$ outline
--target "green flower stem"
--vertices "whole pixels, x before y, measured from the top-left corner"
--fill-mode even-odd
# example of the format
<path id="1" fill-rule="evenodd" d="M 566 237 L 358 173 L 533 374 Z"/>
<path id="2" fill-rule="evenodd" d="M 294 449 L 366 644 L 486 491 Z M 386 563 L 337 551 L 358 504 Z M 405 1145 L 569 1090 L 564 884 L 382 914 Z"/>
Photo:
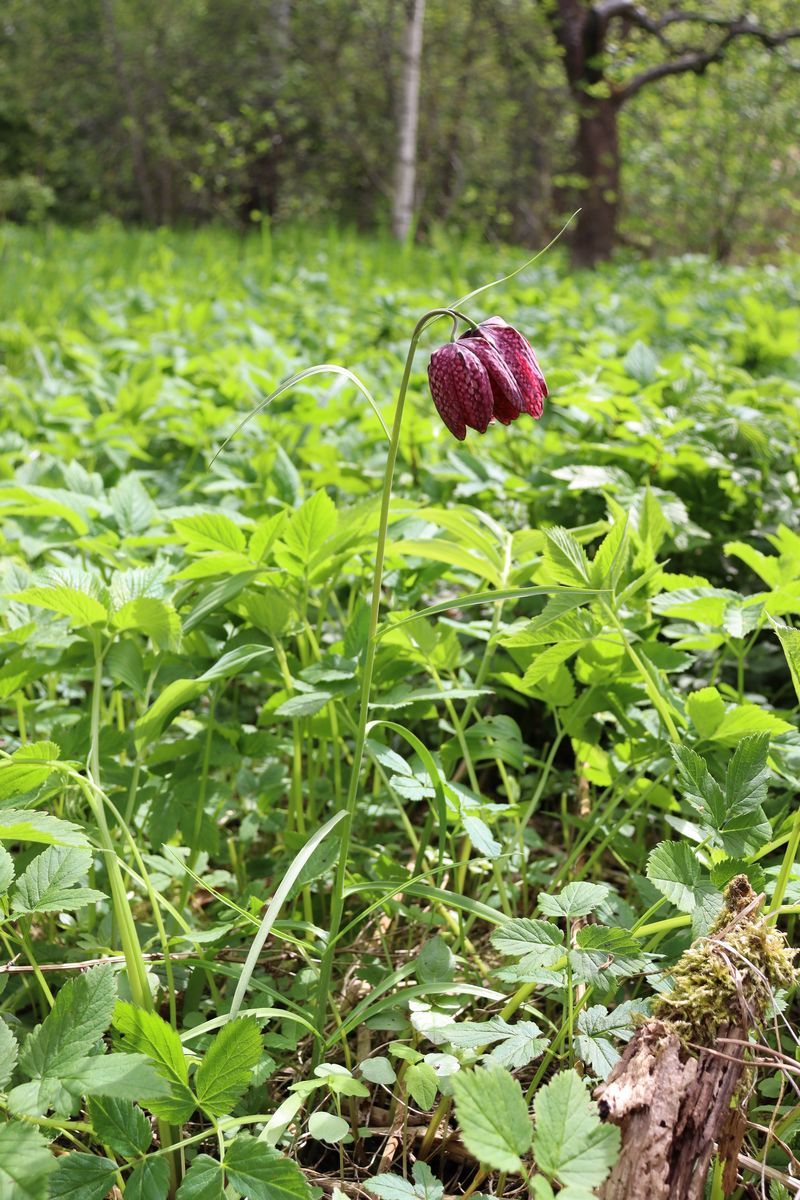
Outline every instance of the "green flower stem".
<path id="1" fill-rule="evenodd" d="M 632 934 L 638 939 L 642 939 L 657 935 L 677 929 L 687 927 L 691 925 L 691 916 L 687 914 L 683 914 L 647 924 L 642 925 Z"/>
<path id="2" fill-rule="evenodd" d="M 421 1160 L 425 1161 L 432 1147 L 439 1129 L 443 1121 L 448 1114 L 452 1105 L 452 1097 L 442 1096 L 439 1101 L 430 1119 L 420 1146 L 418 1156 Z"/>
<path id="3" fill-rule="evenodd" d="M 92 810 L 98 828 L 98 839 L 106 860 L 114 918 L 118 925 L 132 999 L 137 1006 L 147 1011 L 155 1011 L 147 977 L 147 971 L 115 847 L 108 824 L 103 799 L 95 794 L 94 789 L 100 790 L 100 732 L 103 658 L 99 635 L 93 636 L 94 662 L 91 714 L 91 734 L 88 770 L 91 783 L 78 777 L 82 792 Z M 172 1128 L 166 1121 L 158 1120 L 158 1128 L 162 1147 L 169 1151 L 175 1139 Z M 177 1166 L 174 1155 L 170 1153 L 168 1159 L 170 1174 L 170 1196 L 174 1195 L 178 1180 Z"/>
<path id="4" fill-rule="evenodd" d="M 573 1024 L 575 1019 L 581 1010 L 587 1006 L 594 989 L 589 985 L 583 995 L 574 1004 L 570 1020 L 565 1020 L 544 1055 L 540 1064 L 526 1093 L 526 1102 L 530 1104 L 537 1090 L 551 1063 L 557 1055 L 562 1045 L 569 1035 L 571 1039 Z"/>
<path id="5" fill-rule="evenodd" d="M 771 903 L 768 910 L 768 914 L 771 921 L 777 920 L 778 912 L 782 906 L 792 871 L 796 863 L 798 851 L 800 847 L 800 805 L 795 810 L 793 821 Z"/>
<path id="6" fill-rule="evenodd" d="M 116 852 L 109 828 L 103 803 L 95 794 L 92 788 L 82 781 L 82 791 L 92 810 L 97 826 L 100 845 L 104 853 L 109 880 L 114 918 L 118 926 L 132 997 L 136 1004 L 150 1012 L 153 1008 L 145 965 Z M 92 782 L 99 791 L 101 786 L 100 773 L 100 731 L 103 657 L 98 636 L 94 640 L 95 659 L 91 711 L 91 732 L 89 774 Z"/>
<path id="7" fill-rule="evenodd" d="M 353 819 L 356 808 L 366 737 L 370 696 L 377 645 L 377 636 L 392 487 L 406 397 L 417 345 L 424 330 L 431 321 L 445 315 L 451 316 L 455 324 L 459 315 L 449 309 L 435 309 L 425 314 L 417 324 L 411 338 L 399 391 L 391 433 L 384 476 L 373 577 L 370 616 L 362 674 L 359 713 L 350 779 L 344 808 L 345 818 L 342 823 L 340 851 L 332 891 L 328 938 L 320 963 L 316 1002 L 316 1026 L 323 1034 L 328 1014 L 329 992 L 335 948 L 343 914 L 345 881 L 349 856 Z M 321 1041 L 315 1045 L 314 1065 L 320 1061 Z"/>
<path id="8" fill-rule="evenodd" d="M 653 681 L 652 675 L 640 658 L 629 641 L 624 627 L 616 613 L 610 605 L 604 602 L 603 607 L 607 616 L 620 635 L 626 652 L 641 678 L 647 693 L 654 707 L 661 717 L 671 742 L 676 745 L 680 745 L 681 741 L 679 733 L 670 713 L 669 708 Z"/>
<path id="9" fill-rule="evenodd" d="M 192 869 L 196 868 L 200 853 L 199 846 L 207 795 L 214 727 L 217 690 L 212 688 L 209 697 L 206 732 L 205 733 L 199 788 L 195 802 L 191 840 L 189 851 L 188 866 Z M 178 907 L 182 909 L 187 905 L 191 881 L 191 877 L 187 872 L 181 889 Z"/>
<path id="10" fill-rule="evenodd" d="M 26 923 L 20 922 L 20 931 L 21 941 L 27 957 L 32 968 L 34 976 L 41 989 L 49 1007 L 53 1007 L 55 999 L 46 979 L 39 966 L 30 936 L 30 920 Z"/>

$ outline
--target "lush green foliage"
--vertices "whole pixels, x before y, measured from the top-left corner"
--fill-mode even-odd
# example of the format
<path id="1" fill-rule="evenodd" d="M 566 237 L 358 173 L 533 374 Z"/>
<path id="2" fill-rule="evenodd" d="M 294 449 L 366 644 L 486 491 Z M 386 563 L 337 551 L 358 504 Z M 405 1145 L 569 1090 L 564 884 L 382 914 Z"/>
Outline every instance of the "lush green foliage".
<path id="1" fill-rule="evenodd" d="M 344 375 L 315 375 L 276 399 L 210 460 L 243 416 L 286 376 L 323 360 L 357 370 L 388 424 L 412 328 L 421 314 L 518 265 L 518 255 L 447 242 L 427 252 L 288 227 L 272 240 L 225 235 L 2 232 L 0 467 L 0 700 L 5 738 L 0 765 L 0 929 L 9 965 L 0 971 L 0 1180 L 4 1197 L 103 1197 L 114 1183 L 129 1197 L 247 1197 L 286 1200 L 311 1194 L 299 1166 L 363 1181 L 383 1200 L 433 1200 L 466 1186 L 477 1171 L 524 1172 L 535 1197 L 592 1195 L 617 1149 L 577 1073 L 605 1077 L 661 978 L 693 937 L 710 929 L 728 879 L 743 871 L 792 932 L 800 896 L 794 865 L 798 844 L 800 539 L 794 526 L 800 447 L 798 270 L 716 269 L 699 259 L 575 276 L 554 255 L 466 307 L 475 318 L 499 310 L 535 342 L 552 390 L 545 416 L 455 443 L 439 423 L 425 388 L 426 335 L 411 376 L 392 503 L 366 754 L 344 878 L 344 911 L 321 1028 L 317 996 L 356 727 L 387 438 L 371 405 Z M 792 1095 L 762 1076 L 750 1099 L 761 1128 L 776 1107 L 776 1139 L 753 1128 L 751 1153 L 784 1170 L 797 1123 Z M 386 1135 L 407 1115 L 414 1181 L 379 1165 Z M 428 1169 L 451 1114 L 460 1122 L 467 1155 Z M 790 1033 L 765 1033 L 794 1055 Z M 791 994 L 777 999 L 791 1023 Z"/>

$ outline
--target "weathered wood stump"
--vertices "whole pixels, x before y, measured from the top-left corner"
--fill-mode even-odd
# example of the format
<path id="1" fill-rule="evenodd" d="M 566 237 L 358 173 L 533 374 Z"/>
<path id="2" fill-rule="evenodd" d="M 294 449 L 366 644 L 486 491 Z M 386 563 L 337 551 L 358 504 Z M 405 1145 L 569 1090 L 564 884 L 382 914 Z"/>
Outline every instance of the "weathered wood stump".
<path id="1" fill-rule="evenodd" d="M 637 1031 L 606 1082 L 594 1091 L 603 1117 L 621 1127 L 621 1155 L 599 1194 L 602 1200 L 702 1200 L 711 1157 L 716 1152 L 724 1162 L 723 1186 L 726 1196 L 734 1190 L 746 1122 L 738 1103 L 747 1078 L 747 1049 L 726 1039 L 746 1041 L 750 1031 L 759 1028 L 774 988 L 788 986 L 794 980 L 793 955 L 781 933 L 761 913 L 764 897 L 754 895 L 745 876 L 738 876 L 727 886 L 724 909 L 708 937 L 699 939 L 682 957 L 672 973 L 672 990 L 657 999 L 653 1016 Z"/>

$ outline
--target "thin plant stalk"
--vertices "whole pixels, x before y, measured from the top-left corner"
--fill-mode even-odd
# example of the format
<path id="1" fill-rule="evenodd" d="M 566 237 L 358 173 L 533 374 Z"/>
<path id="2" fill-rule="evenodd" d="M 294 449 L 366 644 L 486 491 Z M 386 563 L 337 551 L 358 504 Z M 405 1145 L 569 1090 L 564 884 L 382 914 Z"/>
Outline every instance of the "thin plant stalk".
<path id="1" fill-rule="evenodd" d="M 359 714 L 350 780 L 344 810 L 340 850 L 333 886 L 329 919 L 329 936 L 321 958 L 316 1003 L 316 1022 L 319 1029 L 324 1030 L 328 1009 L 328 997 L 336 942 L 343 914 L 345 879 L 349 855 L 353 817 L 356 809 L 366 736 L 370 697 L 378 639 L 377 637 L 392 488 L 408 385 L 418 343 L 423 331 L 431 321 L 445 315 L 453 319 L 455 329 L 459 318 L 468 320 L 451 309 L 436 309 L 425 314 L 416 325 L 409 345 L 393 421 L 384 476 L 373 577 L 369 624 L 362 673 Z"/>

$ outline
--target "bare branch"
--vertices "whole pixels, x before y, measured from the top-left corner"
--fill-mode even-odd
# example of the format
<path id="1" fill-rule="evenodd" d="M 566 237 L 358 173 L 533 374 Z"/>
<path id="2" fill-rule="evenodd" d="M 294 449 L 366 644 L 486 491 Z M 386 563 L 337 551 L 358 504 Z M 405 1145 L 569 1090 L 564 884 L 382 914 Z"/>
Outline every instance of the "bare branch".
<path id="1" fill-rule="evenodd" d="M 640 28 L 660 38 L 661 33 L 662 21 L 653 17 L 642 7 L 633 0 L 601 0 L 593 6 L 593 10 L 597 17 L 604 27 L 613 19 L 620 18 L 630 22 Z"/>
<path id="2" fill-rule="evenodd" d="M 800 37 L 800 27 L 776 32 L 767 29 L 745 16 L 734 19 L 716 16 L 699 12 L 686 12 L 679 10 L 673 10 L 668 12 L 656 22 L 657 28 L 661 30 L 676 24 L 696 24 L 723 29 L 735 36 L 752 36 L 769 48 L 775 48 L 793 39 Z"/>
<path id="3" fill-rule="evenodd" d="M 724 36 L 718 40 L 714 46 L 706 50 L 687 50 L 675 58 L 648 68 L 614 91 L 617 104 L 622 104 L 640 91 L 642 87 L 665 77 L 690 72 L 701 74 L 712 64 L 721 61 L 729 45 L 736 39 L 742 37 L 753 37 L 768 49 L 776 49 L 792 40 L 800 38 L 800 27 L 776 32 L 770 31 L 752 21 L 747 17 L 731 20 L 694 13 L 667 13 L 658 23 L 660 27 L 681 22 L 698 23 L 725 30 Z"/>
<path id="4" fill-rule="evenodd" d="M 721 60 L 730 39 L 725 38 L 712 50 L 705 52 L 692 52 L 682 55 L 678 58 L 655 65 L 643 71 L 627 83 L 615 90 L 615 99 L 618 104 L 622 104 L 640 91 L 645 86 L 660 79 L 679 74 L 690 72 L 701 74 L 713 63 Z"/>

